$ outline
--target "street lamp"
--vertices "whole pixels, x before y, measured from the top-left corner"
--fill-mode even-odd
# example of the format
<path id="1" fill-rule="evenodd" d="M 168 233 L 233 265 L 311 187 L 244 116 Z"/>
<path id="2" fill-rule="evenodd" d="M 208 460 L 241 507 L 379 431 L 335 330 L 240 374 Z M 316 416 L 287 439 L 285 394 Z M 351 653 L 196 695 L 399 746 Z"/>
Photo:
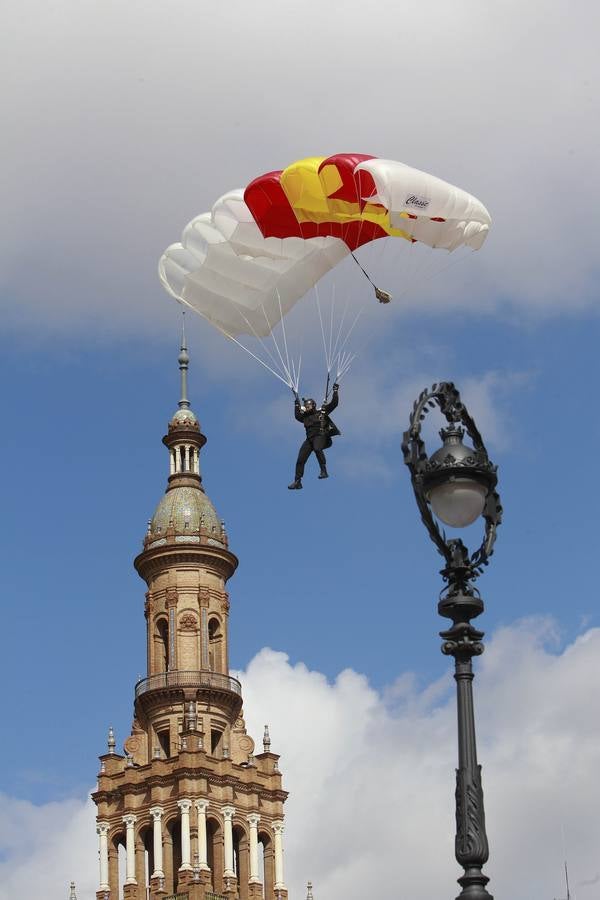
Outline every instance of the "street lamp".
<path id="1" fill-rule="evenodd" d="M 492 554 L 497 528 L 501 522 L 502 510 L 498 493 L 496 468 L 491 462 L 480 434 L 453 384 L 445 381 L 423 391 L 414 405 L 408 430 L 404 433 L 402 447 L 405 462 L 409 469 L 418 509 L 430 536 L 446 563 L 441 573 L 446 584 L 440 595 L 437 612 L 452 621 L 451 627 L 441 633 L 443 654 L 454 656 L 457 687 L 458 734 L 458 767 L 456 771 L 456 823 L 455 856 L 465 873 L 458 881 L 462 888 L 459 900 L 493 900 L 486 888 L 489 879 L 481 870 L 489 858 L 480 767 L 477 760 L 472 684 L 473 678 L 472 657 L 483 653 L 482 633 L 470 622 L 484 611 L 484 604 L 478 591 L 472 583 L 482 572 Z M 480 516 L 485 520 L 484 538 L 479 548 L 471 555 L 461 539 L 448 539 L 434 517 L 452 527 L 465 527 L 475 522 Z M 429 410 L 438 407 L 448 424 L 440 433 L 444 445 L 429 457 L 421 434 L 422 424 Z M 471 440 L 472 448 L 462 443 L 465 432 Z"/>

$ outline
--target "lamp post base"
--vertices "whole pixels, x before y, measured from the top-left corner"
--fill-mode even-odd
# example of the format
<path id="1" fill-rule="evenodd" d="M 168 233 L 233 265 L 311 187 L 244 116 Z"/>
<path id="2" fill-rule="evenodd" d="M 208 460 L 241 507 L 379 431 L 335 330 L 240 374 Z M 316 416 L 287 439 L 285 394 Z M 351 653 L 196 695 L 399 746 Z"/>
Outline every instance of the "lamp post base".
<path id="1" fill-rule="evenodd" d="M 486 890 L 486 886 L 490 879 L 480 871 L 475 871 L 471 872 L 467 871 L 464 876 L 457 880 L 463 889 L 456 900 L 493 900 L 493 896 Z"/>

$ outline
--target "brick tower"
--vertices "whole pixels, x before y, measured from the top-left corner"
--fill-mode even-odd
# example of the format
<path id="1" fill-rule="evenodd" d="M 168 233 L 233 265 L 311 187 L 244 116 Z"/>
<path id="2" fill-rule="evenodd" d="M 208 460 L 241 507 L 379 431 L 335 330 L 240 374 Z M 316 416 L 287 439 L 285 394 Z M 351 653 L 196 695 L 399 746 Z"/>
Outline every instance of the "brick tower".
<path id="1" fill-rule="evenodd" d="M 100 871 L 98 900 L 121 900 L 120 887 L 125 900 L 174 897 L 190 900 L 214 900 L 215 896 L 236 900 L 286 900 L 283 870 L 283 804 L 287 795 L 282 789 L 277 755 L 270 752 L 269 729 L 265 728 L 262 753 L 256 754 L 243 720 L 241 683 L 229 674 L 228 643 L 229 598 L 225 586 L 239 562 L 229 549 L 226 531 L 203 487 L 200 472 L 200 452 L 206 441 L 187 398 L 187 372 L 189 359 L 183 335 L 180 354 L 181 398 L 163 441 L 169 452 L 170 470 L 167 488 L 149 524 L 142 550 L 133 564 L 147 585 L 145 609 L 147 644 L 147 676 L 136 684 L 132 732 L 124 743 L 124 755 L 116 754 L 113 730 L 109 729 L 108 752 L 101 756 L 98 788 L 93 797 L 97 807 Z"/>

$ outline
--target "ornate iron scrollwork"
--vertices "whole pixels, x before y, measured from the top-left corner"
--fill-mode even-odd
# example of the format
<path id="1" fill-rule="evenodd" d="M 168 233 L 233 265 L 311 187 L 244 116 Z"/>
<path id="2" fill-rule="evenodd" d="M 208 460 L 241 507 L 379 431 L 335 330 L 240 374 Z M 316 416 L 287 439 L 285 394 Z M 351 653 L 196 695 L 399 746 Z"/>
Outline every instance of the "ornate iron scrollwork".
<path id="1" fill-rule="evenodd" d="M 419 512 L 431 538 L 446 562 L 442 575 L 446 581 L 461 585 L 477 578 L 482 572 L 493 552 L 497 528 L 501 522 L 502 508 L 499 495 L 495 490 L 491 490 L 486 498 L 483 514 L 485 522 L 485 533 L 480 547 L 470 556 L 466 547 L 460 539 L 449 540 L 434 518 L 424 490 L 424 483 L 433 470 L 459 468 L 487 475 L 494 484 L 496 468 L 490 460 L 481 435 L 462 400 L 453 382 L 441 382 L 422 392 L 414 403 L 408 430 L 403 435 L 402 449 L 405 462 L 411 473 L 411 479 Z M 430 410 L 437 407 L 450 425 L 462 425 L 473 444 L 473 454 L 459 461 L 449 457 L 441 462 L 429 459 L 421 433 L 423 422 Z"/>

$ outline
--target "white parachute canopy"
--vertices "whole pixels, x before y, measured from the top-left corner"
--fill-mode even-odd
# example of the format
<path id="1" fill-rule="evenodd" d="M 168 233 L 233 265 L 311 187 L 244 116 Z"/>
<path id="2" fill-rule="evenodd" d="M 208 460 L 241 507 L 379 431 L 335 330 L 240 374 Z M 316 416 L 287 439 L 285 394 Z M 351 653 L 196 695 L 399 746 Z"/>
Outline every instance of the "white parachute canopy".
<path id="1" fill-rule="evenodd" d="M 222 196 L 209 212 L 195 217 L 184 229 L 181 241 L 168 247 L 159 261 L 159 278 L 169 294 L 198 313 L 291 388 L 298 390 L 300 361 L 296 362 L 288 344 L 285 318 L 295 304 L 314 288 L 328 374 L 340 381 L 355 356 L 346 348 L 359 316 L 346 318 L 348 299 L 339 326 L 334 322 L 335 303 L 323 316 L 317 286 L 320 279 L 351 253 L 374 289 L 378 301 L 388 303 L 391 295 L 379 289 L 354 254 L 361 246 L 388 236 L 406 248 L 405 261 L 413 264 L 400 267 L 400 293 L 407 291 L 424 257 L 409 248 L 421 243 L 437 252 L 467 247 L 478 251 L 487 237 L 492 217 L 476 197 L 436 177 L 396 161 L 341 154 L 330 158 L 314 157 L 291 164 L 284 170 L 258 177 L 244 190 L 234 190 Z M 268 362 L 238 340 L 242 334 L 256 338 Z M 281 331 L 282 347 L 277 341 Z"/>
<path id="2" fill-rule="evenodd" d="M 230 338 L 245 334 L 266 338 L 276 325 L 319 279 L 350 252 L 343 240 L 332 237 L 319 237 L 308 240 L 297 237 L 281 238 L 264 238 L 243 198 L 243 190 L 234 190 L 221 197 L 214 205 L 212 211 L 195 217 L 184 229 L 181 242 L 168 247 L 159 261 L 159 277 L 166 290 L 174 297 L 199 313 Z"/>
<path id="3" fill-rule="evenodd" d="M 387 209 L 391 228 L 401 229 L 413 239 L 436 249 L 454 250 L 464 245 L 476 250 L 480 249 L 486 239 L 491 223 L 491 217 L 484 204 L 468 192 L 430 174 L 393 160 L 371 159 L 356 165 L 355 174 L 364 171 L 370 174 L 375 184 L 377 193 L 361 198 L 371 204 L 378 204 Z"/>

